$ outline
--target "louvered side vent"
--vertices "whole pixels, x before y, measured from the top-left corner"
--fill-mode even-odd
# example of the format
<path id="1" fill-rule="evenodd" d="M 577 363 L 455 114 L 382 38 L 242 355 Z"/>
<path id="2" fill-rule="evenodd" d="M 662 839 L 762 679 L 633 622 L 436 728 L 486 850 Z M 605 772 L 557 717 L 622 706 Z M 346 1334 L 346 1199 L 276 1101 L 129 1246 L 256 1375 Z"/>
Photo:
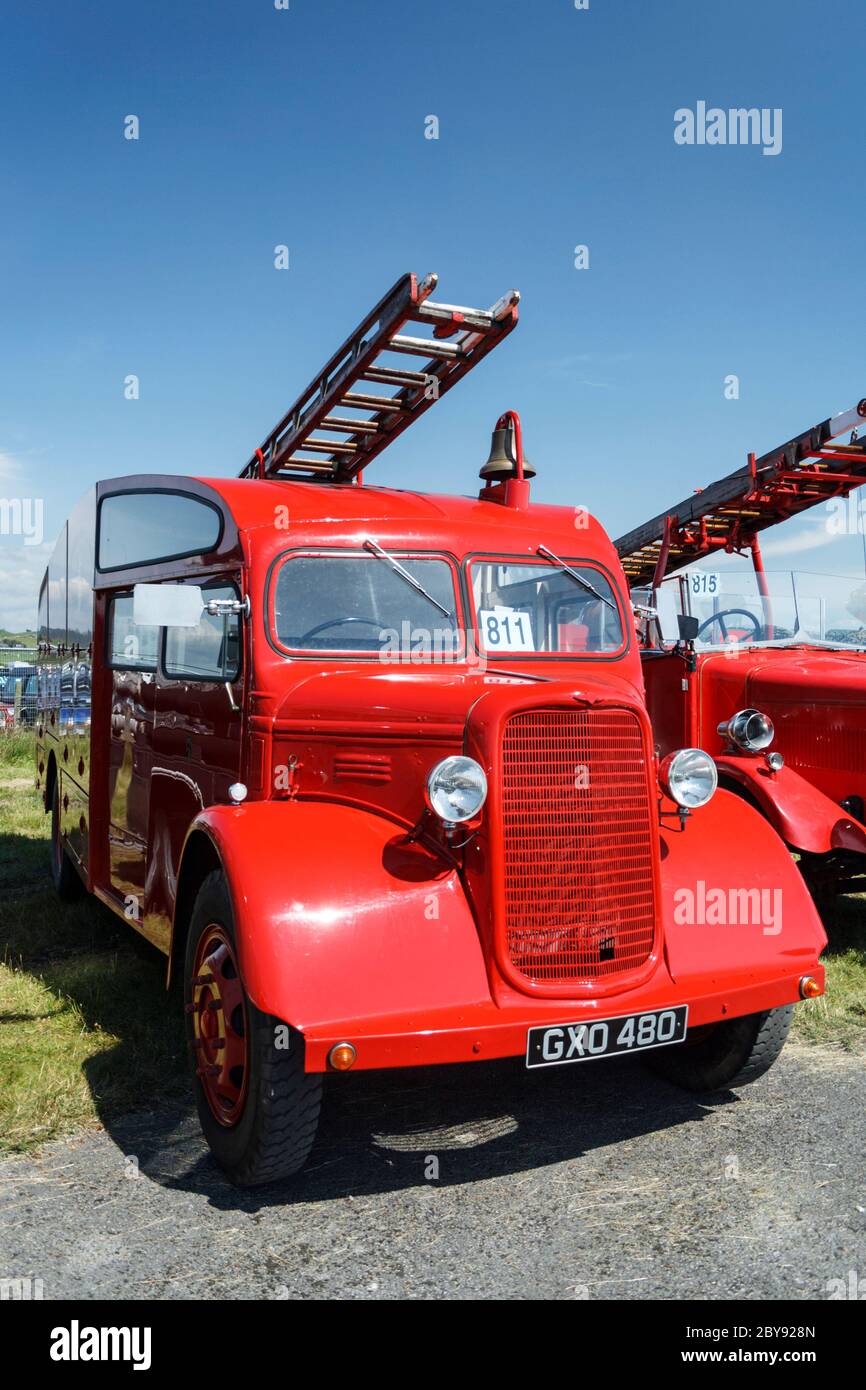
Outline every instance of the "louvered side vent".
<path id="1" fill-rule="evenodd" d="M 348 752 L 335 755 L 333 773 L 335 781 L 352 781 L 379 784 L 388 783 L 392 777 L 392 762 L 389 756 L 356 752 Z"/>

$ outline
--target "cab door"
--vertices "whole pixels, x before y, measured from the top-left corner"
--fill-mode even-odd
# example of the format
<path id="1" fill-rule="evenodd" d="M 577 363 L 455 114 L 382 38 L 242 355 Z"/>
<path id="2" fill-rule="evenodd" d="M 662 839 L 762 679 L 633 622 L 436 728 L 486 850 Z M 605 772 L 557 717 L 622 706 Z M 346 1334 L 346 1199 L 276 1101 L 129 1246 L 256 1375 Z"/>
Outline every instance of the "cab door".
<path id="1" fill-rule="evenodd" d="M 229 786 L 240 779 L 244 728 L 243 707 L 243 620 L 238 613 L 212 614 L 204 611 L 196 628 L 165 628 L 157 685 L 151 788 L 151 841 L 147 878 L 147 935 L 168 948 L 179 864 L 186 836 L 194 817 L 206 806 L 229 802 Z M 240 576 L 236 574 L 215 578 L 202 586 L 202 600 L 238 601 L 240 594 Z"/>
<path id="2" fill-rule="evenodd" d="M 679 652 L 659 648 L 642 652 L 642 668 L 648 709 L 656 745 L 660 756 L 684 747 L 698 746 L 696 706 L 698 683 L 698 676 L 689 670 L 687 662 Z"/>
<path id="3" fill-rule="evenodd" d="M 110 693 L 108 785 L 108 856 L 110 892 L 119 899 L 124 914 L 133 926 L 143 929 L 151 783 L 159 628 L 134 624 L 132 592 L 111 594 L 107 617 L 108 635 L 107 654 L 111 686 Z"/>

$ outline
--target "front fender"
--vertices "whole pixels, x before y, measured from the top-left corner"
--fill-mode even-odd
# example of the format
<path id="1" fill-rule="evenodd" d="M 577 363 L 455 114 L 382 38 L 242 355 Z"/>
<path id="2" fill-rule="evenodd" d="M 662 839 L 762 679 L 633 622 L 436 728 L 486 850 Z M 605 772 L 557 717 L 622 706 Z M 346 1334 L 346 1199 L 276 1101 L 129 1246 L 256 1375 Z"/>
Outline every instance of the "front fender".
<path id="1" fill-rule="evenodd" d="M 661 831 L 662 851 L 661 875 L 666 961 L 674 981 L 690 975 L 708 975 L 726 983 L 738 978 L 755 979 L 773 969 L 781 973 L 813 970 L 827 939 L 808 889 L 788 850 L 762 814 L 734 794 L 720 789 L 707 805 L 691 813 L 682 829 L 674 817 L 665 817 Z"/>
<path id="2" fill-rule="evenodd" d="M 855 819 L 845 814 L 839 805 L 794 770 L 786 766 L 773 774 L 762 759 L 722 755 L 715 758 L 720 778 L 735 783 L 751 797 L 782 839 L 795 851 L 822 854 L 841 849 L 866 854 L 866 829 Z"/>
<path id="3" fill-rule="evenodd" d="M 207 808 L 190 829 L 204 830 L 214 844 L 226 874 L 234 906 L 240 968 L 247 991 L 258 1008 L 299 1028 L 350 1023 L 360 1016 L 406 1016 L 445 1006 L 471 1007 L 491 997 L 477 929 L 456 871 L 419 845 L 407 845 L 405 832 L 386 819 L 353 807 L 326 802 L 278 801 Z"/>

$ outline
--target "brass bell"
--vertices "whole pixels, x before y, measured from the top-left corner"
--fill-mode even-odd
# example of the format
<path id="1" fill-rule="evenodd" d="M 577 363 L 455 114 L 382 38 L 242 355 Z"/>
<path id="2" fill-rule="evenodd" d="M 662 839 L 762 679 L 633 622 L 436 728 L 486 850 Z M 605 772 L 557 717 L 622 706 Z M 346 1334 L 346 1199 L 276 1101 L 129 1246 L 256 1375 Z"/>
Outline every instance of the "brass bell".
<path id="1" fill-rule="evenodd" d="M 506 426 L 495 428 L 492 435 L 490 454 L 479 475 L 483 479 L 494 483 L 516 475 L 516 462 L 513 439 L 513 427 L 510 423 Z M 535 476 L 536 471 L 524 456 L 523 466 L 524 476 L 530 478 Z"/>

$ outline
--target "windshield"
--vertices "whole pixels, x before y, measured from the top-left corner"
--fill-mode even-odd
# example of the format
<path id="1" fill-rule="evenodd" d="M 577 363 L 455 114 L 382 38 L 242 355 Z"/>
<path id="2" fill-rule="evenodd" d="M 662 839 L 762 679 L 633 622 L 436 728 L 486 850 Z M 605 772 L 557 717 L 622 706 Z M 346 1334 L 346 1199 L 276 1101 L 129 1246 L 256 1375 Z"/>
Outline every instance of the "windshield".
<path id="1" fill-rule="evenodd" d="M 357 653 L 382 656 L 403 653 L 459 656 L 464 646 L 459 628 L 454 568 L 446 558 L 419 558 L 391 549 L 383 553 L 295 554 L 284 558 L 272 587 L 271 628 L 277 644 L 288 651 Z"/>
<path id="2" fill-rule="evenodd" d="M 601 571 L 571 558 L 553 558 L 548 562 L 501 559 L 473 561 L 470 568 L 472 592 L 479 646 L 489 655 L 513 653 L 613 653 L 625 645 L 622 622 L 612 585 Z"/>
<path id="3" fill-rule="evenodd" d="M 669 578 L 655 594 L 655 603 L 664 640 L 677 640 L 677 613 L 689 614 L 699 620 L 699 629 L 695 644 L 698 651 L 743 644 L 767 646 L 819 645 L 866 648 L 866 583 L 863 579 L 806 572 L 769 572 L 766 577 L 767 597 L 759 594 L 757 578 L 752 571 L 713 572 L 706 570 L 694 570 Z M 636 590 L 632 598 L 642 601 Z"/>

